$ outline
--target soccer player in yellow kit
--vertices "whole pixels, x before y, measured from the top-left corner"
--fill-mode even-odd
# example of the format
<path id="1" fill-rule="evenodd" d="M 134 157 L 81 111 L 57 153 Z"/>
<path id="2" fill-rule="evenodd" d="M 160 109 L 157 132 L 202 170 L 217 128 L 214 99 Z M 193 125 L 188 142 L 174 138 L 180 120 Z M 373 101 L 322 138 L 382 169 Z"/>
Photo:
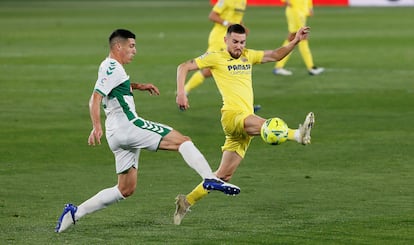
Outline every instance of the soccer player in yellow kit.
<path id="1" fill-rule="evenodd" d="M 189 71 L 209 68 L 212 74 L 223 99 L 223 105 L 221 109 L 221 121 L 223 130 L 225 134 L 225 142 L 222 148 L 223 153 L 219 168 L 215 173 L 217 177 L 225 181 L 229 181 L 244 157 L 253 136 L 259 136 L 262 125 L 267 120 L 254 114 L 253 106 L 252 71 L 253 65 L 280 60 L 292 51 L 296 45 L 308 37 L 309 27 L 304 27 L 298 30 L 294 38 L 285 46 L 272 50 L 255 50 L 245 48 L 246 42 L 246 34 L 245 29 L 241 24 L 230 25 L 224 39 L 227 46 L 226 50 L 206 53 L 199 57 L 186 62 L 179 65 L 177 71 L 177 96 L 176 101 L 181 110 L 189 109 L 189 102 L 184 87 L 185 79 Z M 209 193 L 204 189 L 201 182 L 189 195 L 178 195 L 176 199 L 176 211 L 174 215 L 174 223 L 179 225 L 191 206 Z M 304 145 L 309 144 L 311 139 L 310 133 L 314 123 L 314 115 L 311 111 L 306 117 L 304 123 L 297 129 L 288 129 L 288 140 L 295 141 Z"/>
<path id="2" fill-rule="evenodd" d="M 223 40 L 224 36 L 226 35 L 227 27 L 232 24 L 241 24 L 244 14 L 246 7 L 246 0 L 218 0 L 211 11 L 208 17 L 210 21 L 214 22 L 214 25 L 209 35 L 208 42 L 208 47 L 207 52 L 225 50 L 226 46 Z M 185 86 L 185 90 L 187 94 L 192 90 L 199 86 L 203 83 L 205 79 L 211 76 L 211 73 L 209 69 L 203 69 L 194 73 Z"/>
<path id="3" fill-rule="evenodd" d="M 313 4 L 312 0 L 282 0 L 280 1 L 285 2 L 286 6 L 285 12 L 287 20 L 289 33 L 287 38 L 284 42 L 283 45 L 287 44 L 295 37 L 296 33 L 301 27 L 306 26 L 307 17 L 313 15 Z M 309 46 L 308 40 L 304 40 L 299 43 L 298 47 L 303 60 L 310 75 L 318 75 L 324 71 L 324 68 L 320 67 L 316 67 L 314 64 L 312 55 Z M 288 60 L 290 55 L 288 55 L 283 59 L 275 63 L 275 66 L 273 70 L 273 74 L 278 75 L 283 75 L 287 76 L 292 75 L 291 71 L 284 68 Z"/>

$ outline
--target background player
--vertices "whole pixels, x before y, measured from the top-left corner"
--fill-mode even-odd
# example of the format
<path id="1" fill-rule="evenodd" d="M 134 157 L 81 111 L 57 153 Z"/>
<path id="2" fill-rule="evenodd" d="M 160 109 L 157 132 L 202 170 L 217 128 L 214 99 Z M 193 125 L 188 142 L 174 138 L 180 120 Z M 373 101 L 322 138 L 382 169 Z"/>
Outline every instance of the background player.
<path id="1" fill-rule="evenodd" d="M 208 47 L 207 52 L 225 50 L 226 46 L 223 40 L 224 36 L 226 35 L 227 27 L 233 24 L 242 24 L 242 22 L 246 8 L 246 0 L 218 0 L 211 11 L 208 17 L 211 22 L 215 23 L 209 35 L 208 42 Z M 194 89 L 202 84 L 206 78 L 211 77 L 211 71 L 207 68 L 201 70 L 194 73 L 188 81 L 185 86 L 185 92 L 188 94 Z"/>
<path id="2" fill-rule="evenodd" d="M 287 40 L 284 41 L 283 45 L 287 44 L 294 39 L 296 33 L 301 27 L 306 26 L 307 17 L 313 15 L 313 4 L 312 0 L 280 0 L 286 3 L 285 13 L 287 21 L 289 34 L 288 35 Z M 308 40 L 303 40 L 298 44 L 300 53 L 308 71 L 309 75 L 318 75 L 324 71 L 324 68 L 320 67 L 316 67 L 314 64 L 312 55 L 309 46 Z M 290 54 L 283 59 L 275 63 L 275 66 L 273 70 L 273 74 L 278 75 L 283 75 L 287 76 L 292 75 L 291 71 L 284 68 L 290 56 Z"/>

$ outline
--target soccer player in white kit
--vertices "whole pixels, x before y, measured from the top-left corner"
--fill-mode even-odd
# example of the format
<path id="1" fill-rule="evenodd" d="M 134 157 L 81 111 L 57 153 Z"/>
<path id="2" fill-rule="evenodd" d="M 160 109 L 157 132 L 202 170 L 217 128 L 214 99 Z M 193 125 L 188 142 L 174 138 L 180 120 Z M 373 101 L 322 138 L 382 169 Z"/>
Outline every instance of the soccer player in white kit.
<path id="1" fill-rule="evenodd" d="M 217 190 L 229 195 L 236 195 L 241 191 L 237 186 L 227 183 L 217 178 L 212 171 L 208 163 L 204 157 L 188 137 L 166 125 L 146 120 L 137 115 L 132 90 L 145 90 L 154 95 L 160 94 L 158 88 L 152 84 L 131 83 L 129 77 L 122 66 L 131 62 L 136 53 L 135 34 L 126 29 L 117 29 L 110 35 L 109 40 L 110 51 L 109 55 L 100 65 L 97 80 L 89 104 L 90 114 L 93 128 L 88 139 L 89 145 L 101 144 L 100 140 L 103 134 L 100 117 L 100 106 L 103 105 L 106 117 L 105 125 L 107 142 L 115 157 L 116 172 L 118 176 L 118 182 L 115 186 L 101 190 L 94 196 L 77 206 L 70 203 L 65 205 L 61 216 L 59 217 L 55 231 L 60 233 L 64 231 L 82 217 L 90 213 L 97 211 L 132 195 L 136 188 L 140 149 L 145 149 L 150 151 L 165 150 L 179 151 L 185 162 L 199 174 L 204 180 L 203 185 L 206 190 Z"/>

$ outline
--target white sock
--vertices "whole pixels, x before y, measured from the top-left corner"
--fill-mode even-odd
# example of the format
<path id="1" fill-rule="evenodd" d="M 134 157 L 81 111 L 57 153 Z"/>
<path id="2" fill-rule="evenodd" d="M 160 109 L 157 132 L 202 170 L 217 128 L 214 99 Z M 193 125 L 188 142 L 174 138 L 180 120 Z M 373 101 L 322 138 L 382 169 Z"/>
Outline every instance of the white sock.
<path id="1" fill-rule="evenodd" d="M 192 168 L 204 179 L 209 179 L 216 178 L 216 177 L 212 171 L 212 170 L 204 156 L 201 153 L 195 146 L 192 141 L 187 141 L 183 143 L 182 143 L 179 148 L 178 150 L 187 164 Z"/>
<path id="2" fill-rule="evenodd" d="M 117 184 L 116 186 L 110 188 L 104 189 L 99 192 L 94 196 L 84 202 L 78 206 L 77 212 L 75 214 L 75 220 L 77 220 L 84 216 L 88 214 L 99 210 L 105 208 L 110 205 L 118 201 L 125 199 L 122 195 L 118 188 Z"/>
<path id="3" fill-rule="evenodd" d="M 295 139 L 298 143 L 301 143 L 301 139 L 300 130 L 298 129 L 296 130 L 295 131 L 294 137 Z"/>

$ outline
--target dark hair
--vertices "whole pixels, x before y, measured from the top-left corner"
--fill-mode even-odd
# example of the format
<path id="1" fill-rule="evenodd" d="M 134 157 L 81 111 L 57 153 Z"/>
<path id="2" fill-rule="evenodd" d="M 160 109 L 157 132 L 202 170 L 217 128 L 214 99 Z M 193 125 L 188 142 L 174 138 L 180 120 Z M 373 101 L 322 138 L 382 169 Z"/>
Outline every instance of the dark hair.
<path id="1" fill-rule="evenodd" d="M 246 32 L 245 28 L 241 25 L 239 24 L 232 24 L 234 25 L 230 25 L 227 30 L 227 35 L 228 35 L 234 32 L 235 33 L 241 34 L 245 34 Z"/>
<path id="2" fill-rule="evenodd" d="M 133 38 L 134 39 L 136 38 L 135 34 L 128 30 L 124 29 L 118 29 L 114 31 L 113 31 L 111 35 L 109 37 L 109 43 L 111 47 L 112 47 L 114 43 L 116 43 L 119 39 L 123 39 L 125 40 L 129 38 Z"/>

